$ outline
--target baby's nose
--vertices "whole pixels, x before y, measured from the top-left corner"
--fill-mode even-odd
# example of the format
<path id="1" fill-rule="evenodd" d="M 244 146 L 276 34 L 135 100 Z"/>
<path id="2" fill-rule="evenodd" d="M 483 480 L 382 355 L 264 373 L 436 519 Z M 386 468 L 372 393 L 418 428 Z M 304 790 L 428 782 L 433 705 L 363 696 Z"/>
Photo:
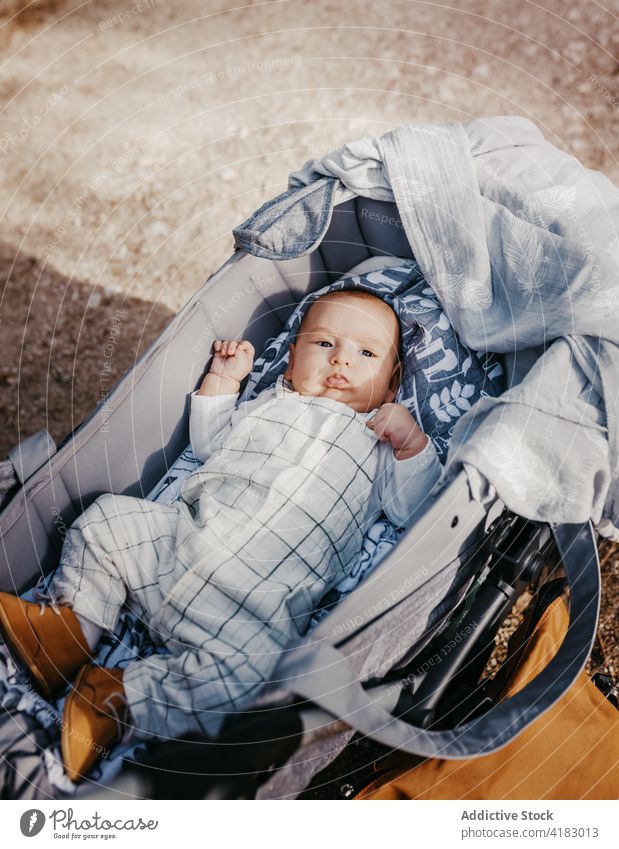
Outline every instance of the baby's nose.
<path id="1" fill-rule="evenodd" d="M 331 359 L 332 364 L 343 364 L 350 365 L 351 361 L 351 355 L 345 349 L 341 348 L 336 348 L 333 352 Z"/>

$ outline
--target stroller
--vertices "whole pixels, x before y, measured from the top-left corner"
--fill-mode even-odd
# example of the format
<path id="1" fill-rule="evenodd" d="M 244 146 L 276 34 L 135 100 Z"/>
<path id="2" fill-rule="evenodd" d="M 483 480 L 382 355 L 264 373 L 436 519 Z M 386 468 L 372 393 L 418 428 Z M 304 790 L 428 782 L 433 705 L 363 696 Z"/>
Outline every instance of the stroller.
<path id="1" fill-rule="evenodd" d="M 501 748 L 563 695 L 585 664 L 595 637 L 599 603 L 599 563 L 592 525 L 546 525 L 510 513 L 497 496 L 483 504 L 473 499 L 464 470 L 432 492 L 419 519 L 399 539 L 368 576 L 283 654 L 271 682 L 251 709 L 229 717 L 219 738 L 150 743 L 122 763 L 104 791 L 86 782 L 81 793 L 101 798 L 130 794 L 150 798 L 289 798 L 299 796 L 356 735 L 393 750 L 422 757 L 461 758 L 482 755 Z M 395 204 L 358 197 L 335 201 L 328 226 L 318 247 L 293 259 L 269 260 L 238 249 L 206 283 L 98 408 L 56 449 L 45 432 L 28 438 L 9 455 L 17 482 L 0 515 L 0 590 L 23 593 L 57 564 L 65 527 L 104 491 L 145 497 L 164 481 L 173 482 L 188 441 L 188 394 L 196 387 L 214 338 L 248 338 L 259 352 L 277 335 L 297 303 L 309 293 L 333 283 L 363 261 L 376 270 L 414 258 L 402 229 L 393 226 L 399 215 Z M 557 569 L 562 570 L 570 593 L 570 625 L 563 645 L 544 671 L 515 697 L 494 705 L 488 679 L 481 679 L 499 627 L 520 594 L 534 582 L 539 589 Z M 26 767 L 16 754 L 33 732 L 32 717 L 20 718 L 20 705 L 5 698 L 0 728 L 0 751 L 24 781 L 5 774 L 5 796 L 64 795 L 44 780 L 36 750 L 30 749 Z M 152 409 L 152 398 L 163 399 L 157 415 L 135 417 L 134 411 Z M 341 795 L 354 795 L 354 781 Z"/>

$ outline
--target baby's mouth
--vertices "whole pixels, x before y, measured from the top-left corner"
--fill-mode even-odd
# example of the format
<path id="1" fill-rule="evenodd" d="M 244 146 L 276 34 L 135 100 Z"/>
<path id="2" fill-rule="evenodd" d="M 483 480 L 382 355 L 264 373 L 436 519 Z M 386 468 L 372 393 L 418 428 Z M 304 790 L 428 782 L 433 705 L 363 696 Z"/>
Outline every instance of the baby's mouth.
<path id="1" fill-rule="evenodd" d="M 327 385 L 331 387 L 340 388 L 348 384 L 348 379 L 344 375 L 338 374 L 334 374 L 327 377 L 326 381 Z"/>

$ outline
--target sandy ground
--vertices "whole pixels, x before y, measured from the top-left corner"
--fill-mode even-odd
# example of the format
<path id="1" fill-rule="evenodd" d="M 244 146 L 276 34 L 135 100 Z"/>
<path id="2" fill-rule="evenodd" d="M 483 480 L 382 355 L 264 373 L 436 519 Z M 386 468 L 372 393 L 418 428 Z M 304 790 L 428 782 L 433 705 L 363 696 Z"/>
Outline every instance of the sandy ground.
<path id="1" fill-rule="evenodd" d="M 58 441 L 100 400 L 104 345 L 121 317 L 110 377 L 121 376 L 195 290 L 233 252 L 231 230 L 262 203 L 285 189 L 289 171 L 360 135 L 381 133 L 408 121 L 440 122 L 515 113 L 534 119 L 550 140 L 619 183 L 616 140 L 619 136 L 619 3 L 585 0 L 424 2 L 393 0 L 233 2 L 229 0 L 119 0 L 34 2 L 0 1 L 0 422 L 0 456 L 26 435 L 46 427 Z M 603 623 L 606 649 L 598 645 L 599 664 L 617 675 L 616 606 L 616 551 L 607 562 Z"/>

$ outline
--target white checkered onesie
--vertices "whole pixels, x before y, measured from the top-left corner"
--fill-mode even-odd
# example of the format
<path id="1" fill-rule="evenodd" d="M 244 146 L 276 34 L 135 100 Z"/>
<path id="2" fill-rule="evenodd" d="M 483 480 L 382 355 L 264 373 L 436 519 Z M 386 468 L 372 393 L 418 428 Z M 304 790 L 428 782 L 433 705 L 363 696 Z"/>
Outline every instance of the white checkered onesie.
<path id="1" fill-rule="evenodd" d="M 168 505 L 111 493 L 101 496 L 77 519 L 68 532 L 51 590 L 57 599 L 104 628 L 114 630 L 124 603 L 142 618 L 162 652 L 129 663 L 124 672 L 124 685 L 138 736 L 177 737 L 191 733 L 216 735 L 228 712 L 249 707 L 270 677 L 283 650 L 301 634 L 323 595 L 347 574 L 347 567 L 361 549 L 363 536 L 382 510 L 396 526 L 407 524 L 441 473 L 432 442 L 416 457 L 397 461 L 389 443 L 380 443 L 365 422 L 376 412 L 359 413 L 335 399 L 299 395 L 281 375 L 276 384 L 235 409 L 236 395 L 209 397 L 192 394 L 190 428 L 193 451 L 204 464 L 184 481 L 179 500 Z"/>

